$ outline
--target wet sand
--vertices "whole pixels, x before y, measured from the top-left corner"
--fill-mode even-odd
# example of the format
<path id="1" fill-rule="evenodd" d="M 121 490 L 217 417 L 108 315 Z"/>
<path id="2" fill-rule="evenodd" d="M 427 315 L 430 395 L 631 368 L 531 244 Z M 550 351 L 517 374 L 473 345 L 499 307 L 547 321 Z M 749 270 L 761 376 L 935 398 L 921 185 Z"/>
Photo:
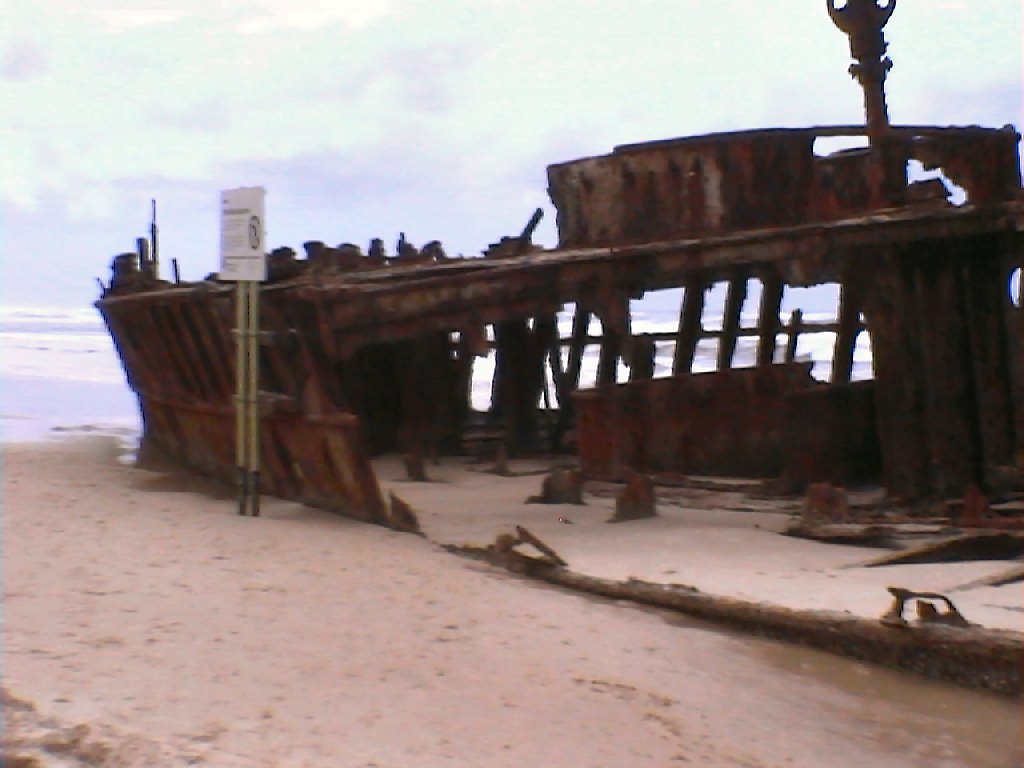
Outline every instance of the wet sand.
<path id="1" fill-rule="evenodd" d="M 495 569 L 448 555 L 429 542 L 283 502 L 267 500 L 261 519 L 239 518 L 232 500 L 214 488 L 120 464 L 117 443 L 100 437 L 3 448 L 4 686 L 37 709 L 36 727 L 86 726 L 110 765 L 323 766 L 995 766 L 1006 768 L 1024 763 L 1020 702 L 987 696 L 783 645 L 742 637 L 622 604 L 594 600 L 519 580 Z M 23 706 L 20 737 L 23 750 L 32 738 Z M 471 493 L 465 513 L 479 500 Z"/>

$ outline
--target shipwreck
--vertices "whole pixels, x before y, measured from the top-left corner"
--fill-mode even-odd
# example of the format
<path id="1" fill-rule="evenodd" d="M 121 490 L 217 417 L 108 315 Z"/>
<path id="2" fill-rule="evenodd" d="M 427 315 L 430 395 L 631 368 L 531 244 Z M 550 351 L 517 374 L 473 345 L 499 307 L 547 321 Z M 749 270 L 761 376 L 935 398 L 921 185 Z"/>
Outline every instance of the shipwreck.
<path id="1" fill-rule="evenodd" d="M 888 120 L 884 86 L 890 66 L 882 31 L 896 1 L 850 0 L 828 11 L 850 40 L 851 72 L 865 91 L 866 125 L 753 130 L 622 145 L 603 155 L 550 165 L 547 190 L 557 215 L 558 246 L 547 250 L 531 244 L 539 212 L 519 235 L 501 239 L 476 258 L 449 258 L 439 242 L 418 248 L 402 239 L 394 256 L 375 240 L 366 253 L 352 244 L 304 243 L 304 259 L 287 247 L 268 253 L 269 279 L 260 287 L 261 460 L 264 491 L 387 525 L 390 513 L 373 471 L 371 456 L 394 451 L 419 459 L 502 445 L 508 454 L 575 452 L 585 476 L 618 479 L 627 472 L 772 478 L 783 491 L 798 492 L 813 482 L 876 483 L 901 502 L 960 497 L 968 487 L 991 488 L 1024 468 L 1024 317 L 1019 286 L 1024 257 L 1024 210 L 1017 131 L 1013 128 L 894 126 Z M 234 481 L 234 292 L 214 275 L 201 282 L 164 281 L 158 275 L 155 242 L 140 240 L 137 251 L 118 255 L 96 306 L 106 322 L 142 412 L 142 453 L 157 452 L 193 469 Z M 781 314 L 786 289 L 827 284 L 839 287 L 835 321 L 822 328 Z M 637 332 L 630 304 L 653 291 L 682 288 L 677 331 L 668 335 Z M 822 382 L 793 354 L 801 332 L 834 333 L 831 374 Z M 495 361 L 489 409 L 475 411 L 469 398 L 475 358 L 493 351 Z M 874 377 L 853 381 L 853 352 L 862 334 L 869 338 Z M 717 344 L 716 371 L 693 372 L 697 345 L 708 338 Z M 719 323 L 707 323 L 706 296 L 715 285 L 727 291 Z M 588 349 L 600 356 L 594 386 L 581 385 L 581 366 Z M 740 309 L 753 291 L 760 296 L 756 325 L 744 325 Z M 736 365 L 738 339 L 755 339 L 754 365 Z M 657 372 L 654 357 L 671 351 L 671 371 Z M 941 171 L 925 180 L 911 178 L 911 166 Z M 571 310 L 571 330 L 556 318 Z"/>

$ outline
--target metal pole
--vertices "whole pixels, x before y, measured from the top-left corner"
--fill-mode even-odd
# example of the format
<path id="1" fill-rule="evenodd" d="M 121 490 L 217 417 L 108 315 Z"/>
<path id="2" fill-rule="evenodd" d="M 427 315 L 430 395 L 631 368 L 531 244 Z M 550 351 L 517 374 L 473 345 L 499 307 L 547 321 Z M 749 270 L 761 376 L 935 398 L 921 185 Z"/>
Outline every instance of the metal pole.
<path id="1" fill-rule="evenodd" d="M 246 515 L 248 485 L 246 440 L 247 414 L 247 386 L 248 378 L 246 369 L 247 341 L 245 332 L 247 323 L 247 283 L 240 281 L 236 283 L 236 327 L 235 331 L 236 351 L 236 386 L 235 407 L 236 429 L 236 460 L 239 494 L 238 515 Z"/>
<path id="2" fill-rule="evenodd" d="M 248 304 L 248 362 L 249 432 L 248 467 L 249 473 L 251 512 L 252 516 L 259 516 L 260 442 L 259 365 L 259 281 L 248 281 L 250 296 Z"/>
<path id="3" fill-rule="evenodd" d="M 159 278 L 159 250 L 158 237 L 157 214 L 156 199 L 151 199 L 151 225 L 150 232 L 151 238 L 150 257 L 152 261 L 153 273 L 154 277 Z"/>

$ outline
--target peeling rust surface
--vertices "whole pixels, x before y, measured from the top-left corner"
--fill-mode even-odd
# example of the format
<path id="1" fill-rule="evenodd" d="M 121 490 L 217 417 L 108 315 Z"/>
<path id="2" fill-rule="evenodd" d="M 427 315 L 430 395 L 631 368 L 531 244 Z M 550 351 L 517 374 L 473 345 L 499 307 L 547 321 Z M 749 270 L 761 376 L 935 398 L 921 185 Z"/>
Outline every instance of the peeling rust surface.
<path id="1" fill-rule="evenodd" d="M 621 480 L 630 470 L 649 473 L 720 474 L 750 477 L 775 477 L 785 469 L 788 414 L 784 408 L 787 394 L 813 385 L 808 364 L 795 364 L 683 376 L 598 388 L 576 394 L 581 467 L 586 475 Z"/>

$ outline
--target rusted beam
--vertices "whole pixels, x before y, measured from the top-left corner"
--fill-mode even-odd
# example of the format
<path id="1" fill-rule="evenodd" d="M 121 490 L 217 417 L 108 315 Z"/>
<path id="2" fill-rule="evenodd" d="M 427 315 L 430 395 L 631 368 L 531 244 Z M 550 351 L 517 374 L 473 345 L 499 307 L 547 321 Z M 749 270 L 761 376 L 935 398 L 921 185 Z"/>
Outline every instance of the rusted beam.
<path id="1" fill-rule="evenodd" d="M 1015 415 L 1014 428 L 1016 440 L 1015 455 L 1017 467 L 1024 467 L 1024 243 L 1015 243 L 1011 242 L 1004 244 L 1003 271 L 1003 279 L 1007 284 L 1007 293 L 1009 300 L 1003 300 L 1005 324 L 1009 341 L 1009 355 L 1010 377 L 1013 407 Z M 1018 276 L 1016 296 L 1010 296 L 1010 282 L 1016 269 Z"/>
<path id="2" fill-rule="evenodd" d="M 149 350 L 160 362 L 153 373 L 158 377 L 157 387 L 162 388 L 177 388 L 183 392 L 188 392 L 194 395 L 199 391 L 197 386 L 194 372 L 190 370 L 187 360 L 182 359 L 173 331 L 168 330 L 162 316 L 162 305 L 155 303 L 137 315 Z"/>
<path id="3" fill-rule="evenodd" d="M 533 331 L 535 351 L 540 357 L 538 376 L 540 388 L 545 410 L 544 416 L 547 440 L 552 450 L 556 451 L 560 448 L 561 438 L 551 414 L 554 405 L 551 401 L 547 377 L 547 371 L 551 372 L 551 379 L 554 384 L 556 398 L 560 409 L 568 396 L 565 387 L 560 348 L 557 315 L 549 314 L 535 318 Z"/>
<path id="4" fill-rule="evenodd" d="M 835 341 L 832 364 L 831 381 L 835 384 L 849 383 L 851 379 L 856 341 L 861 329 L 860 319 L 861 305 L 861 290 L 855 281 L 847 281 L 841 286 L 839 304 L 838 330 Z"/>
<path id="5" fill-rule="evenodd" d="M 187 303 L 176 303 L 164 306 L 169 329 L 180 342 L 181 351 L 190 370 L 194 372 L 196 385 L 204 398 L 216 398 L 218 389 L 212 363 L 203 348 L 199 346 L 189 315 L 191 308 Z"/>
<path id="6" fill-rule="evenodd" d="M 463 326 L 460 331 L 456 354 L 457 368 L 455 391 L 453 397 L 457 399 L 458 407 L 457 413 L 460 423 L 464 424 L 469 415 L 471 408 L 473 368 L 476 357 L 481 356 L 486 356 L 488 349 L 488 343 L 484 326 L 473 323 Z"/>
<path id="7" fill-rule="evenodd" d="M 598 309 L 603 331 L 601 349 L 598 363 L 597 382 L 600 386 L 617 382 L 618 362 L 620 357 L 629 362 L 631 358 L 631 317 L 628 299 L 620 295 L 612 295 L 601 302 Z"/>
<path id="8" fill-rule="evenodd" d="M 654 376 L 656 360 L 656 345 L 654 339 L 649 336 L 633 336 L 632 359 L 630 363 L 630 375 L 629 379 L 631 382 L 652 379 Z"/>
<path id="9" fill-rule="evenodd" d="M 1014 463 L 1014 409 L 1011 385 L 1011 357 L 1015 348 L 1024 345 L 1024 339 L 1007 325 L 1003 308 L 1009 297 L 1002 267 L 1002 259 L 1005 245 L 1000 237 L 978 238 L 958 248 L 960 254 L 970 254 L 970 258 L 958 258 L 954 268 L 960 270 L 956 280 L 963 298 L 965 323 L 970 359 L 972 386 L 976 407 L 977 430 L 979 438 L 983 476 L 985 480 L 996 467 Z"/>
<path id="10" fill-rule="evenodd" d="M 546 319 L 542 320 L 542 324 L 539 330 L 540 337 L 544 345 L 548 369 L 555 387 L 555 392 L 559 408 L 563 407 L 569 398 L 568 385 L 566 371 L 563 366 L 561 350 L 562 345 L 557 324 L 557 315 L 549 315 Z"/>
<path id="11" fill-rule="evenodd" d="M 776 339 L 781 324 L 779 315 L 784 291 L 784 283 L 780 275 L 774 270 L 770 270 L 764 275 L 759 314 L 759 340 L 757 352 L 757 367 L 765 367 L 771 365 L 774 361 L 776 349 Z"/>
<path id="12" fill-rule="evenodd" d="M 620 355 L 618 339 L 614 331 L 602 323 L 604 329 L 598 362 L 596 380 L 598 385 L 606 385 L 616 383 L 618 363 Z"/>
<path id="13" fill-rule="evenodd" d="M 495 364 L 495 376 L 492 387 L 492 420 L 503 426 L 505 433 L 505 445 L 510 457 L 535 447 L 537 436 L 536 411 L 538 391 L 535 378 L 530 372 L 537 358 L 533 351 L 533 340 L 525 319 L 506 321 L 495 326 L 496 355 Z"/>
<path id="14" fill-rule="evenodd" d="M 234 395 L 235 385 L 226 366 L 222 365 L 220 361 L 234 358 L 231 345 L 230 326 L 222 323 L 216 311 L 216 300 L 202 300 L 199 296 L 189 303 L 190 312 L 189 316 L 194 326 L 197 337 L 197 342 L 204 350 L 211 363 L 216 384 L 216 390 L 220 398 L 229 399 Z"/>
<path id="15" fill-rule="evenodd" d="M 802 310 L 798 308 L 792 312 L 788 326 L 788 337 L 784 359 L 786 363 L 790 363 L 794 362 L 800 334 L 803 328 L 803 315 Z"/>
<path id="16" fill-rule="evenodd" d="M 865 289 L 864 311 L 871 340 L 876 389 L 876 405 L 885 484 L 890 493 L 908 499 L 918 498 L 929 488 L 928 467 L 922 447 L 926 439 L 924 424 L 924 395 L 918 373 L 923 367 L 913 303 L 911 265 L 899 258 L 898 249 L 886 249 L 875 264 L 871 283 Z"/>
<path id="17" fill-rule="evenodd" d="M 673 377 L 691 372 L 697 344 L 702 334 L 702 318 L 707 284 L 704 278 L 696 277 L 685 283 L 673 363 Z"/>
<path id="18" fill-rule="evenodd" d="M 580 388 L 580 372 L 583 367 L 583 357 L 589 335 L 591 313 L 588 308 L 578 303 L 575 307 L 575 312 L 572 317 L 572 337 L 569 343 L 569 353 L 568 364 L 565 369 L 565 376 L 573 390 Z"/>
<path id="19" fill-rule="evenodd" d="M 575 306 L 567 363 L 563 378 L 562 392 L 559 396 L 559 412 L 552 441 L 559 445 L 573 422 L 575 409 L 572 394 L 579 389 L 581 369 L 592 314 L 587 307 L 577 302 Z"/>
<path id="20" fill-rule="evenodd" d="M 941 243 L 916 245 L 913 250 L 927 249 L 931 258 L 915 260 L 913 267 L 913 300 L 916 314 L 918 342 L 921 346 L 923 367 L 916 373 L 924 392 L 924 414 L 930 492 L 942 496 L 960 494 L 968 484 L 981 482 L 981 454 L 966 315 L 958 284 L 960 276 L 955 260 Z"/>
<path id="21" fill-rule="evenodd" d="M 730 278 L 723 317 L 721 337 L 718 353 L 717 369 L 721 371 L 731 367 L 740 330 L 742 308 L 747 298 L 748 282 L 749 275 L 742 271 Z"/>

